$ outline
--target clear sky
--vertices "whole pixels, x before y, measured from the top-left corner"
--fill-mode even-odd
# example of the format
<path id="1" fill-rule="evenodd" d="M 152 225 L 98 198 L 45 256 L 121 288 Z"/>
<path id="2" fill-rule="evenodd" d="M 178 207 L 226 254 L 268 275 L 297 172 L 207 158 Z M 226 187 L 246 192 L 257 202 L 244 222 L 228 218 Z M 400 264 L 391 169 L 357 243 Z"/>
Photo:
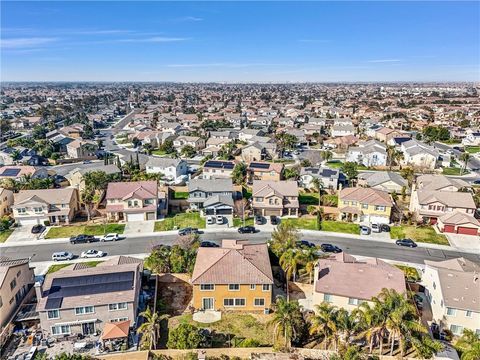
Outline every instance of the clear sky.
<path id="1" fill-rule="evenodd" d="M 3 81 L 225 81 L 229 82 L 338 81 L 480 81 L 480 3 L 455 1 L 416 2 L 412 1 L 338 2 L 145 2 L 112 1 L 53 2 L 1 1 L 1 77 Z"/>

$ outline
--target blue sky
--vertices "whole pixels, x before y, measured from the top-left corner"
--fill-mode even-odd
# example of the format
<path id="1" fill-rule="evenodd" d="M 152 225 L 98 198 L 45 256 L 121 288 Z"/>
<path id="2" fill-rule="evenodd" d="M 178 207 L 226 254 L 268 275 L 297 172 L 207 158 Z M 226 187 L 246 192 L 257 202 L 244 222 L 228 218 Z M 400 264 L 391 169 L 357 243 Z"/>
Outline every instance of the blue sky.
<path id="1" fill-rule="evenodd" d="M 419 2 L 362 2 L 141 2 L 115 1 L 53 2 L 1 1 L 1 74 L 3 81 L 224 81 L 232 82 L 335 81 L 480 81 L 480 2 Z"/>

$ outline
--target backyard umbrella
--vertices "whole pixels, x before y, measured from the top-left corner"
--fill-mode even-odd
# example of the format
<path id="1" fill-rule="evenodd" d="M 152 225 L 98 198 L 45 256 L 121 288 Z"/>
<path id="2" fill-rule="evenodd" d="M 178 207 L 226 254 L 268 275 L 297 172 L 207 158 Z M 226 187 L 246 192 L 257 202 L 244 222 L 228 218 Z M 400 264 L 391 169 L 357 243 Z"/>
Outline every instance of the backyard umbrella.
<path id="1" fill-rule="evenodd" d="M 124 338 L 128 337 L 129 333 L 130 324 L 130 320 L 125 321 L 112 323 L 106 323 L 103 330 L 102 334 L 100 338 L 102 341 L 109 340 Z"/>

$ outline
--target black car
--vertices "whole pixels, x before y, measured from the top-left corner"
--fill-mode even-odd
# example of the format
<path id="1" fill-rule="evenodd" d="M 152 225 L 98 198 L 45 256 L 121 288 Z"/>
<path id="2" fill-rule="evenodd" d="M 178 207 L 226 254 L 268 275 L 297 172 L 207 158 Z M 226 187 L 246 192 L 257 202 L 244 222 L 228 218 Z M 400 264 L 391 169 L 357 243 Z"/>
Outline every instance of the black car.
<path id="1" fill-rule="evenodd" d="M 258 215 L 256 216 L 255 217 L 255 224 L 258 225 L 262 225 L 263 223 L 264 218 L 262 216 Z"/>
<path id="2" fill-rule="evenodd" d="M 183 236 L 189 235 L 192 234 L 199 234 L 199 230 L 196 228 L 187 227 L 187 228 L 180 229 L 178 232 L 178 235 Z"/>
<path id="3" fill-rule="evenodd" d="M 381 224 L 380 227 L 380 231 L 383 232 L 390 232 L 390 226 L 386 224 Z"/>
<path id="4" fill-rule="evenodd" d="M 200 243 L 200 247 L 208 247 L 210 248 L 215 247 L 219 247 L 219 245 L 213 242 L 209 241 L 203 241 Z"/>
<path id="5" fill-rule="evenodd" d="M 73 236 L 70 239 L 70 243 L 74 244 L 81 243 L 90 243 L 96 241 L 95 237 L 91 235 L 87 235 L 81 234 L 83 235 Z"/>
<path id="6" fill-rule="evenodd" d="M 315 244 L 314 244 L 311 242 L 304 240 L 298 240 L 300 241 L 296 241 L 296 246 L 299 247 L 315 248 Z"/>
<path id="7" fill-rule="evenodd" d="M 320 247 L 323 252 L 330 253 L 341 253 L 342 251 L 343 250 L 334 245 L 330 244 L 322 244 L 321 247 Z"/>
<path id="8" fill-rule="evenodd" d="M 240 227 L 238 230 L 238 232 L 243 234 L 244 233 L 255 233 L 256 231 L 255 227 L 253 226 L 243 226 L 245 227 Z"/>
<path id="9" fill-rule="evenodd" d="M 277 217 L 273 215 L 271 216 L 270 217 L 270 223 L 273 225 L 278 225 L 279 223 L 279 221 Z"/>
<path id="10" fill-rule="evenodd" d="M 31 231 L 31 233 L 35 234 L 39 234 L 43 232 L 46 228 L 44 225 L 38 224 L 34 226 L 33 227 Z"/>
<path id="11" fill-rule="evenodd" d="M 480 179 L 478 180 L 474 180 L 473 183 L 475 185 L 480 185 Z"/>
<path id="12" fill-rule="evenodd" d="M 401 246 L 413 248 L 417 247 L 417 245 L 413 240 L 406 238 L 404 239 L 398 239 L 395 243 L 397 244 L 395 245 Z"/>

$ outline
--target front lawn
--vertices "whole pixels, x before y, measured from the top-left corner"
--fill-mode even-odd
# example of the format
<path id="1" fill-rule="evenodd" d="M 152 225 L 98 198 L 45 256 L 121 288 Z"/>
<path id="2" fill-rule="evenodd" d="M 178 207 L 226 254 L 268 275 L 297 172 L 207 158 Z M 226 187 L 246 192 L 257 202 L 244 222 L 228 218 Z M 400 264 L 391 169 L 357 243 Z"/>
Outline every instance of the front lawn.
<path id="1" fill-rule="evenodd" d="M 317 227 L 317 222 L 316 218 L 312 218 L 303 217 L 299 218 L 292 218 L 282 219 L 281 221 L 284 223 L 290 224 L 294 226 L 298 229 L 314 230 L 318 230 Z"/>
<path id="2" fill-rule="evenodd" d="M 62 264 L 57 264 L 51 265 L 48 269 L 46 274 L 50 274 L 55 272 L 70 265 L 72 265 L 72 263 L 60 263 Z M 98 264 L 104 262 L 102 261 L 86 261 L 88 262 L 81 262 L 88 267 L 96 267 Z"/>
<path id="3" fill-rule="evenodd" d="M 443 175 L 463 175 L 468 173 L 469 172 L 468 170 L 464 171 L 462 171 L 462 168 L 458 167 L 447 167 L 442 170 Z"/>
<path id="4" fill-rule="evenodd" d="M 189 194 L 190 193 L 186 192 L 175 191 L 173 194 L 173 199 L 176 200 L 188 199 Z"/>
<path id="5" fill-rule="evenodd" d="M 12 233 L 13 233 L 14 229 L 9 229 L 0 232 L 0 243 L 1 243 L 5 242 Z"/>
<path id="6" fill-rule="evenodd" d="M 480 146 L 467 146 L 469 147 L 465 147 L 465 149 L 468 153 L 473 154 L 480 152 Z"/>
<path id="7" fill-rule="evenodd" d="M 51 227 L 45 236 L 45 239 L 58 238 L 65 238 L 82 234 L 88 235 L 92 235 L 96 236 L 103 235 L 110 233 L 117 233 L 121 234 L 124 232 L 125 224 L 100 224 L 96 225 L 65 226 L 57 227 Z"/>
<path id="8" fill-rule="evenodd" d="M 239 227 L 244 226 L 242 218 L 236 217 L 232 219 L 234 220 L 233 221 L 234 227 Z M 250 217 L 245 219 L 245 226 L 254 226 L 254 218 L 252 217 Z"/>
<path id="9" fill-rule="evenodd" d="M 414 227 L 416 226 L 393 226 L 391 229 L 390 236 L 392 239 L 409 238 L 415 241 L 435 244 L 446 245 L 450 245 L 445 235 L 440 234 L 436 233 L 434 229 L 430 226 Z"/>
<path id="10" fill-rule="evenodd" d="M 162 221 L 155 222 L 154 231 L 157 232 L 173 230 L 188 227 L 199 228 L 205 228 L 205 219 L 201 217 L 199 213 L 180 213 L 173 216 L 169 216 Z"/>
<path id="11" fill-rule="evenodd" d="M 356 224 L 344 222 L 336 221 L 324 220 L 321 224 L 321 231 L 335 232 L 342 233 L 350 234 L 359 235 L 359 226 Z M 293 225 L 299 229 L 314 230 L 318 230 L 317 225 L 317 221 L 316 217 L 307 218 L 306 216 L 301 218 L 294 218 L 282 219 L 282 222 L 288 223 Z"/>

